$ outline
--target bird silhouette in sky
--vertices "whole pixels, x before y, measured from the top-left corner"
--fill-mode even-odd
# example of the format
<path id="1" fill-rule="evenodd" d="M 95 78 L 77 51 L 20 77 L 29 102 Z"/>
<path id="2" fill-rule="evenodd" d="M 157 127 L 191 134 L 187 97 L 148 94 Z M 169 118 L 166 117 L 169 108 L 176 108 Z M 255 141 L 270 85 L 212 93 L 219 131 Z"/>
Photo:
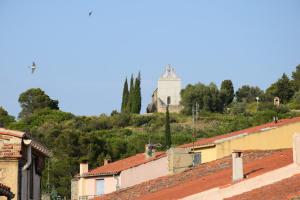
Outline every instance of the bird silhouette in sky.
<path id="1" fill-rule="evenodd" d="M 89 14 L 89 16 L 91 16 L 93 12 L 94 11 L 90 11 Z"/>
<path id="2" fill-rule="evenodd" d="M 32 65 L 28 67 L 31 68 L 31 73 L 33 74 L 35 71 L 37 67 L 36 66 L 35 62 L 33 61 Z"/>

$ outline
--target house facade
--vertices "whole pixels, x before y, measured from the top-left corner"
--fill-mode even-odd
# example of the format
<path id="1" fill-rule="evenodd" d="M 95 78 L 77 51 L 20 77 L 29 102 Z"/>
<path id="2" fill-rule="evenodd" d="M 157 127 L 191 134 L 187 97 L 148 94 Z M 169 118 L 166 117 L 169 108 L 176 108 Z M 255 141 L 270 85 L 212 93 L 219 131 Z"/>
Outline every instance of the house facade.
<path id="1" fill-rule="evenodd" d="M 231 155 L 232 151 L 237 149 L 242 150 L 254 149 L 261 150 L 267 150 L 288 148 L 292 148 L 293 133 L 300 131 L 300 117 L 294 117 L 296 118 L 284 119 L 280 119 L 277 123 L 273 122 L 254 127 L 210 138 L 203 139 L 196 141 L 193 145 L 193 143 L 182 145 L 179 147 L 189 149 L 190 153 L 191 152 L 200 154 L 201 159 L 200 163 L 205 163 Z"/>
<path id="2" fill-rule="evenodd" d="M 76 199 L 84 200 L 93 199 L 93 198 L 135 185 L 152 179 L 166 175 L 169 173 L 168 164 L 168 159 L 165 152 L 154 152 L 150 155 L 146 152 L 142 153 L 114 162 L 110 163 L 106 163 L 102 166 L 91 170 L 89 170 L 87 163 L 80 163 L 80 173 L 72 180 L 71 185 L 72 190 L 71 193 L 71 200 L 78 200 Z"/>
<path id="3" fill-rule="evenodd" d="M 29 135 L 23 132 L 4 129 L 0 127 L 0 182 L 10 188 L 11 191 L 14 195 L 14 199 L 20 200 L 27 199 L 41 199 L 41 177 L 44 166 L 45 159 L 51 155 L 50 151 L 45 147 L 36 141 L 32 139 Z M 6 198 L 0 197 L 1 200 Z"/>

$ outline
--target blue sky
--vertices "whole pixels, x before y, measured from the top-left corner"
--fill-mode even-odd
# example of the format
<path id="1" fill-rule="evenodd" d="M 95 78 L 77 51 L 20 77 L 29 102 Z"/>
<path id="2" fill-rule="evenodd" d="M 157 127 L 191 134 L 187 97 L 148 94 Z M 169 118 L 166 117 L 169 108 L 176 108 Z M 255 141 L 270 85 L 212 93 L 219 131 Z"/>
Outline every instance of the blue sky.
<path id="1" fill-rule="evenodd" d="M 107 1 L 93 0 L 51 0 L 46 1 L 34 0 L 0 0 L 0 92 L 0 105 L 16 116 L 20 110 L 18 99 L 20 93 L 32 87 L 41 87 L 51 98 L 59 100 L 61 109 L 79 115 L 98 115 L 102 113 L 109 113 L 114 109 L 120 109 L 122 89 L 125 77 L 141 70 L 142 82 L 143 113 L 150 100 L 151 94 L 156 87 L 156 82 L 167 63 L 173 65 L 183 82 L 183 86 L 189 83 L 201 82 L 205 83 L 214 82 L 219 85 L 223 79 L 231 79 L 236 89 L 244 84 L 256 85 L 264 89 L 279 78 L 283 72 L 290 74 L 300 62 L 300 1 L 294 0 L 260 0 L 246 1 L 230 0 L 226 1 L 176 0 L 111 0 Z M 33 76 L 28 69 L 34 60 L 39 68 Z M 88 11 L 93 11 L 92 17 L 88 16 Z"/>

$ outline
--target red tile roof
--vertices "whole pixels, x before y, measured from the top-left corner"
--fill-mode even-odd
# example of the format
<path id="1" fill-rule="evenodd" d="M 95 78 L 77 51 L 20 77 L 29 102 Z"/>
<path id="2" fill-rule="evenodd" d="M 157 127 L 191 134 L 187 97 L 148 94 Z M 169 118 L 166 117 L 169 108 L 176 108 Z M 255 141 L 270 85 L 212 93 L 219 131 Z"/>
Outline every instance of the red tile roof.
<path id="1" fill-rule="evenodd" d="M 135 199 L 150 200 L 154 199 L 165 200 L 170 200 L 182 198 L 191 195 L 216 187 L 225 186 L 231 183 L 232 170 L 231 167 L 231 156 L 207 163 L 202 164 L 196 167 L 181 173 L 162 177 L 142 183 L 138 185 L 115 192 L 96 199 L 99 200 L 106 200 L 110 199 L 115 200 L 131 200 Z M 244 161 L 244 171 L 247 176 L 247 178 L 256 176 L 292 163 L 292 152 L 290 148 L 286 150 L 264 151 L 245 151 L 243 159 Z"/>
<path id="2" fill-rule="evenodd" d="M 134 156 L 129 157 L 118 161 L 107 164 L 91 170 L 87 173 L 86 173 L 82 176 L 93 176 L 102 175 L 117 174 L 124 170 L 138 166 L 149 162 L 166 156 L 165 152 L 156 152 L 154 157 L 146 159 L 146 157 L 144 153 L 137 154 Z"/>
<path id="3" fill-rule="evenodd" d="M 264 186 L 254 190 L 234 196 L 235 197 L 226 198 L 226 200 L 249 200 L 258 199 L 256 200 L 263 199 L 282 200 L 286 200 L 294 198 L 300 196 L 300 174 L 298 174 L 291 177 L 272 184 Z"/>
<path id="4" fill-rule="evenodd" d="M 275 128 L 293 123 L 300 122 L 300 117 L 294 117 L 296 118 L 282 119 L 277 122 L 278 123 L 272 122 L 261 125 L 237 131 L 226 134 L 221 135 L 209 138 L 201 139 L 195 142 L 194 145 L 196 146 L 200 146 L 205 145 L 212 144 L 218 140 L 227 138 L 240 135 L 241 134 L 250 134 L 268 130 Z M 178 147 L 192 147 L 193 143 L 187 143 L 189 144 L 184 144 Z"/>
<path id="5" fill-rule="evenodd" d="M 28 135 L 24 132 L 12 130 L 9 130 L 4 128 L 0 128 L 0 135 L 7 135 L 16 137 L 20 138 L 24 138 L 22 137 L 26 136 Z"/>

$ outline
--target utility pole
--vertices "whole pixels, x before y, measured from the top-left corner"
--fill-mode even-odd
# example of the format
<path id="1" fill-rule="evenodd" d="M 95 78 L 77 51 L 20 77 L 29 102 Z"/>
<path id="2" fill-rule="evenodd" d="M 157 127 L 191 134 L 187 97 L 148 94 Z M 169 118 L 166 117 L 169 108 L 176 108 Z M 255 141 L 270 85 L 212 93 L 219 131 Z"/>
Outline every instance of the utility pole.
<path id="1" fill-rule="evenodd" d="M 193 134 L 193 150 L 194 152 L 195 139 L 196 135 L 195 137 L 195 124 L 197 123 L 199 112 L 199 105 L 197 101 L 194 105 L 193 103 L 192 110 L 192 116 L 193 126 L 192 130 Z"/>

